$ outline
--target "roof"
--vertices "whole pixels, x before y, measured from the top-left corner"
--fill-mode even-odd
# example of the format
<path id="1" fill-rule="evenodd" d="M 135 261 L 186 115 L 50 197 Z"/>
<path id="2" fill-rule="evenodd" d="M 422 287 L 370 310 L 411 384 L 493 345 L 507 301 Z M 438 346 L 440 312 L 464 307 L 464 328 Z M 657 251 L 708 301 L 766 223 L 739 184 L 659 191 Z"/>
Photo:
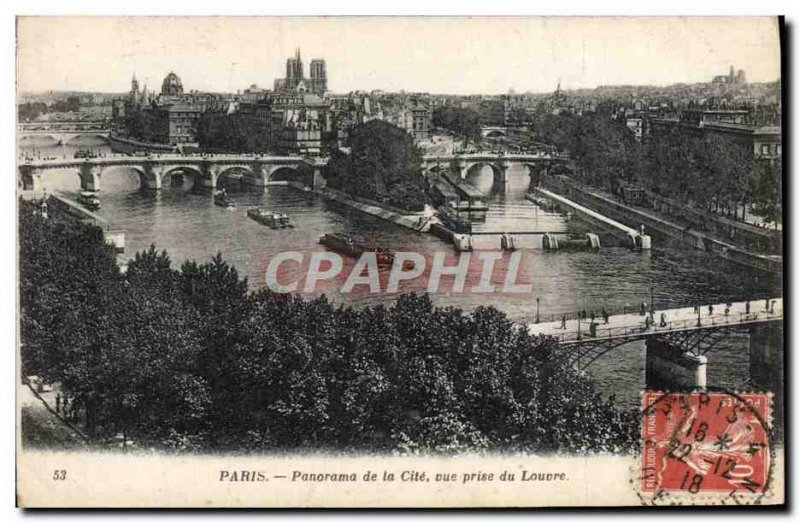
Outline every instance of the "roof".
<path id="1" fill-rule="evenodd" d="M 303 104 L 308 106 L 309 105 L 326 106 L 329 104 L 319 96 L 312 93 L 303 93 Z"/>
<path id="2" fill-rule="evenodd" d="M 193 105 L 182 103 L 176 103 L 170 106 L 166 109 L 170 112 L 199 112 L 203 109 L 197 105 Z"/>
<path id="3" fill-rule="evenodd" d="M 710 122 L 704 124 L 703 128 L 716 129 L 758 135 L 771 135 L 780 136 L 782 131 L 780 126 L 766 126 L 758 127 L 750 125 L 718 122 Z"/>

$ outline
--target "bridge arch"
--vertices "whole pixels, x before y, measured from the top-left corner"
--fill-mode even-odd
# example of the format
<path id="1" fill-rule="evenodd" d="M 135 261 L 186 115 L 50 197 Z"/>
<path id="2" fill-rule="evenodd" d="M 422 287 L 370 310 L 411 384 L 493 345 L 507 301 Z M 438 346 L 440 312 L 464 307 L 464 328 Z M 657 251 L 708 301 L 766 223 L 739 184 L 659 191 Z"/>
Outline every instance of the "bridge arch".
<path id="1" fill-rule="evenodd" d="M 484 135 L 485 137 L 490 138 L 507 137 L 507 133 L 505 131 L 501 130 L 488 130 Z"/>
<path id="2" fill-rule="evenodd" d="M 466 164 L 462 171 L 461 175 L 463 180 L 472 185 L 483 192 L 491 192 L 492 187 L 502 181 L 504 174 L 502 168 L 495 163 L 490 161 L 478 161 Z M 487 184 L 485 179 L 481 179 L 483 168 L 488 166 L 492 172 L 492 178 L 490 184 Z"/>
<path id="3" fill-rule="evenodd" d="M 311 186 L 309 177 L 314 175 L 312 169 L 305 169 L 298 165 L 288 165 L 278 165 L 270 167 L 267 176 L 267 185 L 285 185 L 295 183 L 300 183 L 306 186 Z"/>
<path id="4" fill-rule="evenodd" d="M 59 140 L 54 135 L 46 134 L 27 134 L 19 136 L 19 145 L 26 147 L 51 147 L 57 145 Z"/>
<path id="5" fill-rule="evenodd" d="M 236 180 L 240 182 L 240 184 L 254 185 L 263 185 L 260 174 L 256 173 L 250 165 L 224 165 L 219 168 L 216 178 L 216 186 L 219 186 L 221 182 L 228 180 Z"/>
<path id="6" fill-rule="evenodd" d="M 85 187 L 86 183 L 84 177 L 79 168 L 68 166 L 55 166 L 55 167 L 40 169 L 35 171 L 31 171 L 27 176 L 23 173 L 22 181 L 24 186 L 28 182 L 34 181 L 33 187 L 42 188 L 46 190 L 65 191 L 78 191 Z"/>
<path id="7" fill-rule="evenodd" d="M 83 145 L 99 145 L 109 143 L 108 137 L 99 133 L 95 134 L 89 134 L 81 133 L 83 134 L 68 135 L 62 140 L 63 144 L 76 146 Z"/>
<path id="8" fill-rule="evenodd" d="M 548 173 L 549 167 L 547 164 L 539 164 L 531 162 L 523 162 L 519 165 L 523 165 L 527 169 L 530 180 L 530 184 L 529 186 L 531 189 L 540 185 L 545 175 Z"/>
<path id="9" fill-rule="evenodd" d="M 188 164 L 182 164 L 178 165 L 167 165 L 160 169 L 152 168 L 152 174 L 148 176 L 149 183 L 147 186 L 156 188 L 169 187 L 173 182 L 177 181 L 179 177 L 184 179 L 182 186 L 186 183 L 184 178 L 187 174 L 191 176 L 193 185 L 197 186 L 201 184 L 201 180 L 209 178 L 196 166 Z"/>
<path id="10" fill-rule="evenodd" d="M 126 177 L 124 173 L 134 173 L 138 183 L 137 189 L 142 189 L 148 187 L 147 180 L 147 174 L 142 167 L 134 165 L 110 165 L 105 167 L 100 171 L 99 175 L 105 188 L 108 189 L 108 182 L 110 177 L 114 176 L 115 180 L 111 183 L 111 190 L 121 190 L 132 189 L 126 185 L 124 181 Z"/>

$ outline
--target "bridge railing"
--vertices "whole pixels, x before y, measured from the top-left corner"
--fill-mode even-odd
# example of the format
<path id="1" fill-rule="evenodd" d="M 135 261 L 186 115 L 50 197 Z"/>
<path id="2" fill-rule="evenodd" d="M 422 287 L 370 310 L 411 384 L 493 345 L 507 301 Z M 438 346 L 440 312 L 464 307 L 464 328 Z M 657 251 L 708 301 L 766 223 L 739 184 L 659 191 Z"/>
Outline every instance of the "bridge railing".
<path id="1" fill-rule="evenodd" d="M 632 337 L 640 337 L 654 334 L 679 330 L 710 328 L 764 321 L 776 321 L 783 318 L 782 310 L 777 311 L 765 311 L 745 313 L 736 313 L 707 316 L 702 316 L 661 322 L 656 320 L 653 324 L 643 319 L 640 324 L 611 327 L 604 327 L 601 323 L 582 320 L 585 324 L 580 328 L 561 333 L 553 334 L 560 342 L 574 342 L 589 339 L 602 339 Z"/>
<path id="2" fill-rule="evenodd" d="M 535 320 L 534 324 L 545 323 L 553 323 L 562 321 L 562 316 L 568 321 L 580 319 L 587 320 L 591 320 L 591 312 L 595 313 L 594 323 L 602 323 L 603 319 L 602 310 L 595 309 L 592 311 L 578 311 L 562 313 L 537 314 L 538 319 Z M 609 317 L 633 314 L 641 316 L 643 322 L 645 317 L 649 312 L 649 306 L 644 313 L 640 305 L 625 305 L 620 308 L 609 308 L 605 310 Z M 769 312 L 766 310 L 762 310 L 764 299 L 758 300 L 751 300 L 752 308 L 750 315 L 765 314 Z M 684 309 L 688 309 L 688 307 L 668 309 L 667 307 L 662 307 L 660 311 L 666 312 Z M 708 304 L 704 304 L 699 306 L 702 312 L 707 310 Z M 768 301 L 774 301 L 778 300 L 776 297 Z M 656 309 L 656 314 L 659 314 L 659 309 Z M 710 304 L 716 307 L 718 304 Z"/>

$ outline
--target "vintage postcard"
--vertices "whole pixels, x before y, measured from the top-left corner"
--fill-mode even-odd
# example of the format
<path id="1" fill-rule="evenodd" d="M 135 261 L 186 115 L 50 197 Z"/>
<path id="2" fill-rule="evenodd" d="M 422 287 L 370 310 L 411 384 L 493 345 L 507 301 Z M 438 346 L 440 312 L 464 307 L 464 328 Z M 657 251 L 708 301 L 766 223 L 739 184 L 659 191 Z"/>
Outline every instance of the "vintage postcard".
<path id="1" fill-rule="evenodd" d="M 785 503 L 782 94 L 782 17 L 152 17 L 20 16 L 17 20 L 16 174 L 18 245 L 17 504 L 22 507 L 569 507 L 699 505 L 779 505 Z"/>

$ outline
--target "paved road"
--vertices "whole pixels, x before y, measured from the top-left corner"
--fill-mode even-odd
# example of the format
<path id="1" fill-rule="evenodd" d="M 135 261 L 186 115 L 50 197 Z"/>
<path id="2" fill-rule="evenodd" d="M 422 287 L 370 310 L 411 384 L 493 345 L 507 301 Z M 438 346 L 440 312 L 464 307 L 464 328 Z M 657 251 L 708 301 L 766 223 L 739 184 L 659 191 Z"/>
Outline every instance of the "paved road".
<path id="1" fill-rule="evenodd" d="M 21 411 L 21 428 L 22 442 L 24 447 L 33 448 L 60 449 L 71 449 L 84 448 L 85 444 L 83 439 L 45 406 L 43 402 L 35 395 L 27 385 L 20 384 L 18 388 L 18 398 Z"/>

